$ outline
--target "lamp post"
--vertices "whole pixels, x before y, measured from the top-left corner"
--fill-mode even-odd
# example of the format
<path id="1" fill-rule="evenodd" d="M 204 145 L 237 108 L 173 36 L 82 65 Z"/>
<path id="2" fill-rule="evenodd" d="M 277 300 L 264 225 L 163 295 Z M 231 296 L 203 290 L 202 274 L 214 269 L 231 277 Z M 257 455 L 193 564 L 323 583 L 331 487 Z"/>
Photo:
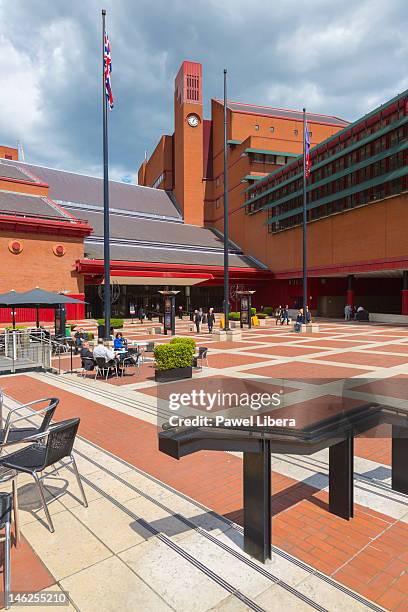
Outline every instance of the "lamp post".
<path id="1" fill-rule="evenodd" d="M 224 330 L 229 331 L 229 250 L 228 237 L 229 233 L 228 222 L 228 169 L 227 120 L 227 70 L 224 68 L 224 150 L 224 221 L 224 300 Z"/>

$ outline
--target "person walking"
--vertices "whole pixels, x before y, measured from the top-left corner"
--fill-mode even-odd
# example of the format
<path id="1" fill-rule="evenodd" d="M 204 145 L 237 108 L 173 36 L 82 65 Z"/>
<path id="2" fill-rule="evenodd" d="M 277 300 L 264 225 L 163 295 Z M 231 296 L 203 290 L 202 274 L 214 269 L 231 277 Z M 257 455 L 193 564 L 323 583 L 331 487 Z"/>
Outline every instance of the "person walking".
<path id="1" fill-rule="evenodd" d="M 351 317 L 351 306 L 348 304 L 346 304 L 344 310 L 344 316 L 346 321 L 349 321 Z"/>
<path id="2" fill-rule="evenodd" d="M 289 326 L 289 306 L 287 305 L 282 309 L 281 320 L 281 325 L 284 325 L 285 321 L 287 326 L 288 324 Z"/>
<path id="3" fill-rule="evenodd" d="M 280 305 L 276 308 L 275 313 L 275 318 L 276 324 L 277 326 L 279 321 L 280 322 L 282 314 L 282 306 Z"/>
<path id="4" fill-rule="evenodd" d="M 201 316 L 199 311 L 196 309 L 194 312 L 194 322 L 196 326 L 197 333 L 201 333 L 200 332 Z"/>
<path id="5" fill-rule="evenodd" d="M 145 318 L 145 312 L 143 307 L 142 305 L 139 309 L 138 316 L 139 319 L 141 324 L 142 324 Z"/>
<path id="6" fill-rule="evenodd" d="M 214 324 L 215 324 L 215 316 L 213 310 L 213 308 L 210 308 L 208 313 L 207 320 L 208 330 L 210 334 L 212 333 Z"/>
<path id="7" fill-rule="evenodd" d="M 178 315 L 180 320 L 184 319 L 183 318 L 183 308 L 181 304 L 178 308 Z"/>

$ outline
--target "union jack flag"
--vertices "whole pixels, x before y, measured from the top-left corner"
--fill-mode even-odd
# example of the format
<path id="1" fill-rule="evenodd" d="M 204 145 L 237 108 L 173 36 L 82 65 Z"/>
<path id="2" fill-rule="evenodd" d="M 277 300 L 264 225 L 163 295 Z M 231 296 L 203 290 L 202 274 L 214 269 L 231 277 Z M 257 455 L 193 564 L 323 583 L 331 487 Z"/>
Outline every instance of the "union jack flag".
<path id="1" fill-rule="evenodd" d="M 310 175 L 310 170 L 311 166 L 310 161 L 310 153 L 309 155 L 310 147 L 310 138 L 307 125 L 307 121 L 305 121 L 304 135 L 305 143 L 304 142 L 305 150 L 305 174 L 306 180 Z"/>
<path id="2" fill-rule="evenodd" d="M 112 67 L 111 56 L 110 45 L 107 33 L 105 31 L 104 40 L 104 65 L 105 85 L 105 89 L 107 101 L 109 107 L 111 111 L 114 105 L 113 102 L 113 97 L 111 83 L 111 77 Z"/>

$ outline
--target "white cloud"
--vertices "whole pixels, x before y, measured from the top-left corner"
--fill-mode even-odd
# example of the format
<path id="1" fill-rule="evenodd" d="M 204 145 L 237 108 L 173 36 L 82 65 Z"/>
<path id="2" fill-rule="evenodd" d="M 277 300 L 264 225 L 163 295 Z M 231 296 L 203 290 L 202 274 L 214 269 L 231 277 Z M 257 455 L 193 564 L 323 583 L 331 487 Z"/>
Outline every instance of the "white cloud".
<path id="1" fill-rule="evenodd" d="M 1 97 L 0 132 L 9 144 L 15 145 L 18 140 L 33 141 L 36 132 L 43 124 L 44 117 L 42 111 L 42 97 L 40 85 L 41 71 L 37 70 L 31 58 L 23 52 L 17 50 L 5 36 L 0 34 L 0 85 Z"/>
<path id="2" fill-rule="evenodd" d="M 187 4 L 185 0 L 107 0 L 107 22 L 112 48 L 113 71 L 112 78 L 116 105 L 109 117 L 110 166 L 112 178 L 134 177 L 147 148 L 151 153 L 162 133 L 171 133 L 173 128 L 173 81 L 180 64 L 185 58 L 203 62 L 205 107 L 208 116 L 210 98 L 222 96 L 222 68 L 229 68 L 229 98 L 253 103 L 296 108 L 307 107 L 310 112 L 333 114 L 353 120 L 407 87 L 406 64 L 408 49 L 406 0 L 336 0 L 289 0 L 279 3 L 262 0 L 196 0 Z M 32 4 L 26 0 L 0 1 L 0 86 L 2 93 L 0 120 L 0 143 L 22 141 L 29 161 L 100 175 L 101 165 L 101 41 L 100 0 L 72 0 L 68 3 L 39 0 Z"/>

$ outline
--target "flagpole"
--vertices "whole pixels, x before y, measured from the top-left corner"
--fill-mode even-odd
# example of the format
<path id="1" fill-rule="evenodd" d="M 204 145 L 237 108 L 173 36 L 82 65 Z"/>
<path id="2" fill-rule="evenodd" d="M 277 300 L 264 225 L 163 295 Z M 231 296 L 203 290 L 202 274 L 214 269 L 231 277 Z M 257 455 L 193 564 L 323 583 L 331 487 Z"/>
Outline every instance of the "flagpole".
<path id="1" fill-rule="evenodd" d="M 307 203 L 306 180 L 306 109 L 303 107 L 303 313 L 305 325 L 307 322 L 307 311 L 308 299 L 307 276 Z"/>
<path id="2" fill-rule="evenodd" d="M 105 73 L 105 22 L 106 10 L 102 9 L 102 37 L 103 95 L 103 181 L 104 203 L 104 303 L 105 339 L 110 340 L 110 334 L 111 304 L 110 285 L 110 244 L 109 209 L 108 154 L 108 137 L 107 114 L 107 103 Z"/>
<path id="3" fill-rule="evenodd" d="M 227 138 L 227 69 L 224 69 L 224 150 L 224 330 L 229 330 L 229 247 L 229 229 L 228 225 L 229 221 L 228 216 L 228 161 Z"/>

